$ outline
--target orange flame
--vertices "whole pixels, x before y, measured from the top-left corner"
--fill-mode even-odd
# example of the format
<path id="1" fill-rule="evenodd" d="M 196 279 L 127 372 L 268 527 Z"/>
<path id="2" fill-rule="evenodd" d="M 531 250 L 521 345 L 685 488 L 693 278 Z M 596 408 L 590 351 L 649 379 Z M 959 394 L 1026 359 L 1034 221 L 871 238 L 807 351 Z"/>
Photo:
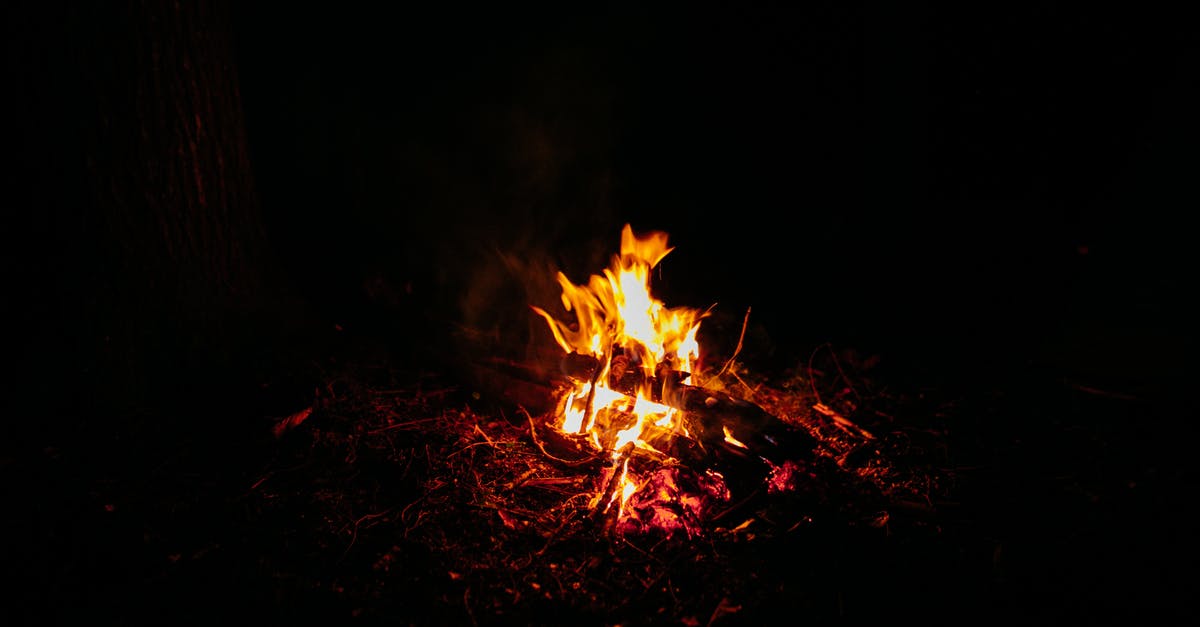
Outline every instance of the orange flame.
<path id="1" fill-rule="evenodd" d="M 638 490 L 638 482 L 629 472 L 628 457 L 621 453 L 630 442 L 636 448 L 658 452 L 645 438 L 651 426 L 658 432 L 685 432 L 678 410 L 652 400 L 651 389 L 638 389 L 634 397 L 607 387 L 614 356 L 623 355 L 628 366 L 641 368 L 647 379 L 654 377 L 662 363 L 681 374 L 681 383 L 690 384 L 692 371 L 699 366 L 700 350 L 697 335 L 704 312 L 690 308 L 669 308 L 652 294 L 649 286 L 650 272 L 671 250 L 666 232 L 652 231 L 637 237 L 628 223 L 622 230 L 620 251 L 601 275 L 592 275 L 586 284 L 576 285 L 560 271 L 557 275 L 565 310 L 574 314 L 575 324 L 564 323 L 537 306 L 531 308 L 546 320 L 557 343 L 565 352 L 589 355 L 599 360 L 601 371 L 589 382 L 579 382 L 565 392 L 559 406 L 557 427 L 564 432 L 585 435 L 593 447 L 610 453 L 616 466 L 613 471 L 622 473 L 620 489 L 607 504 L 593 503 L 607 510 L 614 502 L 623 507 Z"/>
<path id="2" fill-rule="evenodd" d="M 547 320 L 558 344 L 567 352 L 576 352 L 602 357 L 616 345 L 639 350 L 644 358 L 643 365 L 651 375 L 654 367 L 669 355 L 680 360 L 679 371 L 689 371 L 699 357 L 699 348 L 696 337 L 701 315 L 697 310 L 686 308 L 670 309 L 651 295 L 649 288 L 649 272 L 673 249 L 666 246 L 667 234 L 653 231 L 641 238 L 635 237 L 630 226 L 625 224 L 622 234 L 621 254 L 613 257 L 612 266 L 604 271 L 604 276 L 592 275 L 587 285 L 575 285 L 561 271 L 556 276 L 563 290 L 562 301 L 565 309 L 576 314 L 578 326 L 575 330 L 538 307 L 532 308 Z"/>

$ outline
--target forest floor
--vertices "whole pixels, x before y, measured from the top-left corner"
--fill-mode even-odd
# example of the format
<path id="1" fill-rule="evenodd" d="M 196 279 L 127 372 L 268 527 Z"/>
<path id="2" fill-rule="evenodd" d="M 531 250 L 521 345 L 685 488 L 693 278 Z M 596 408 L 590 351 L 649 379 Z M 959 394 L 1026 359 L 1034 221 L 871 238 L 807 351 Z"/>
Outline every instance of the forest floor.
<path id="1" fill-rule="evenodd" d="M 690 625 L 837 623 L 906 619 L 961 623 L 1178 623 L 1194 615 L 1187 576 L 1196 541 L 1189 531 L 1186 442 L 1160 429 L 1185 408 L 1175 396 L 1145 397 L 1080 385 L 1049 373 L 1027 372 L 965 388 L 886 368 L 867 352 L 823 346 L 790 369 L 758 374 L 743 369 L 727 388 L 814 435 L 818 451 L 795 451 L 807 473 L 793 490 L 744 489 L 710 509 L 691 532 L 623 532 L 589 515 L 588 501 L 597 489 L 596 468 L 566 465 L 547 453 L 532 415 L 452 373 L 423 368 L 359 346 L 264 382 L 221 416 L 190 410 L 188 402 L 125 419 L 135 428 L 65 428 L 55 441 L 4 460 L 8 528 L 4 562 L 18 602 L 5 604 L 17 624 L 47 624 L 84 619 L 115 624 L 208 624 L 237 618 L 279 623 Z"/>

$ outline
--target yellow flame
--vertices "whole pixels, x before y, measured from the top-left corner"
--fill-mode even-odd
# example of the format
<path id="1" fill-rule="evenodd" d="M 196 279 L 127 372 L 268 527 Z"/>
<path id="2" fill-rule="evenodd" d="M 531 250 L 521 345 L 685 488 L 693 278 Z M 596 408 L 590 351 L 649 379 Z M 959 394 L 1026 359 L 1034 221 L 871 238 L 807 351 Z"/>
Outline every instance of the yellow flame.
<path id="1" fill-rule="evenodd" d="M 623 510 L 625 504 L 630 496 L 636 492 L 637 486 L 629 478 L 628 470 L 629 460 L 625 459 L 621 466 L 619 471 L 614 468 L 614 472 L 620 472 L 620 477 L 619 481 L 621 485 L 620 493 L 614 492 L 609 499 L 607 503 L 604 503 L 603 511 L 608 511 L 614 503 L 619 501 L 619 509 Z M 601 495 L 596 495 L 595 499 L 601 498 Z M 631 491 L 630 486 L 634 486 Z"/>
<path id="2" fill-rule="evenodd" d="M 638 404 L 643 400 L 641 395 L 639 394 L 635 403 L 634 408 L 632 412 L 636 419 L 635 423 L 628 428 L 617 431 L 616 435 L 616 439 L 613 445 L 614 456 L 619 456 L 618 451 L 622 451 L 626 444 L 633 443 L 640 439 L 640 436 L 643 430 L 646 414 L 638 411 Z"/>
<path id="3" fill-rule="evenodd" d="M 629 224 L 623 228 L 621 254 L 613 257 L 611 266 L 603 271 L 603 276 L 593 274 L 586 285 L 576 285 L 560 271 L 556 278 L 562 289 L 562 302 L 566 311 L 575 313 L 575 329 L 536 306 L 532 309 L 546 319 L 557 343 L 567 353 L 576 352 L 601 357 L 609 345 L 633 349 L 642 360 L 642 366 L 649 373 L 669 355 L 678 360 L 677 370 L 689 373 L 700 356 L 696 337 L 702 313 L 692 308 L 668 308 L 650 293 L 649 272 L 673 249 L 666 246 L 667 234 L 655 231 L 640 237 L 635 236 Z"/>
<path id="4" fill-rule="evenodd" d="M 620 510 L 623 514 L 626 505 L 631 497 L 636 493 L 639 488 L 639 486 L 626 475 L 623 479 L 622 491 L 620 497 Z"/>
<path id="5" fill-rule="evenodd" d="M 633 397 L 608 387 L 609 371 L 614 355 L 625 355 L 650 379 L 656 375 L 659 366 L 670 359 L 670 368 L 684 374 L 683 383 L 690 383 L 691 372 L 699 366 L 700 350 L 697 335 L 704 312 L 690 308 L 669 308 L 652 294 L 649 284 L 651 272 L 671 250 L 666 232 L 653 231 L 636 236 L 628 223 L 622 228 L 620 252 L 600 275 L 591 275 L 586 284 L 576 285 L 562 271 L 555 276 L 562 290 L 561 301 L 566 311 L 574 315 L 573 323 L 563 322 L 537 306 L 531 308 L 546 320 L 555 340 L 565 353 L 580 353 L 598 358 L 601 370 L 592 382 L 578 382 L 565 394 L 559 410 L 561 431 L 585 435 L 594 447 L 607 450 L 617 462 L 629 443 L 640 449 L 657 451 L 643 439 L 647 428 L 653 427 L 685 434 L 678 410 L 652 400 L 651 389 L 632 390 Z M 602 506 L 607 510 L 619 497 L 622 507 L 638 489 L 638 482 L 629 476 L 627 455 L 620 466 L 621 493 Z M 633 419 L 597 419 L 606 412 L 615 412 Z"/>
<path id="6" fill-rule="evenodd" d="M 748 449 L 747 445 L 738 440 L 734 438 L 732 434 L 727 426 L 723 426 L 724 436 L 724 440 L 729 443 L 733 445 L 741 448 Z"/>

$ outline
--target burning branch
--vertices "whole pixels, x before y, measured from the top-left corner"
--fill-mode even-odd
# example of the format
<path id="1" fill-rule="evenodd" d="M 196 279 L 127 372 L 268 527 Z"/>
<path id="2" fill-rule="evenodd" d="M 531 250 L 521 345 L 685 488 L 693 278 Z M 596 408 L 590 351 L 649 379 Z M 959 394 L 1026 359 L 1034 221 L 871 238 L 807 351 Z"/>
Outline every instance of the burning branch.
<path id="1" fill-rule="evenodd" d="M 633 398 L 641 390 L 651 390 L 651 400 L 684 413 L 685 427 L 702 445 L 719 449 L 740 457 L 755 455 L 780 464 L 787 455 L 804 454 L 817 444 L 808 433 L 770 414 L 756 404 L 713 390 L 681 383 L 686 374 L 661 368 L 660 376 L 648 377 L 640 370 L 619 371 L 613 368 L 607 385 L 611 389 Z M 572 352 L 561 360 L 561 369 L 567 376 L 580 381 L 600 367 L 596 358 Z"/>
<path id="2" fill-rule="evenodd" d="M 569 466 L 580 466 L 596 462 L 603 457 L 599 454 L 590 454 L 575 460 L 569 460 L 558 457 L 548 452 L 543 443 L 537 434 L 537 429 L 532 416 L 523 408 L 520 410 L 525 413 L 530 427 L 531 439 L 541 452 L 547 457 L 559 463 Z"/>
<path id="3" fill-rule="evenodd" d="M 797 454 L 809 459 L 815 444 L 809 433 L 780 420 L 755 404 L 693 384 L 692 375 L 701 362 L 697 331 L 706 312 L 685 308 L 668 308 L 649 293 L 650 270 L 670 251 L 665 233 L 653 232 L 638 238 L 627 224 L 622 232 L 621 251 L 602 275 L 593 275 L 587 284 L 577 286 L 559 272 L 563 306 L 577 318 L 573 324 L 564 323 L 539 307 L 532 309 L 546 320 L 556 342 L 565 351 L 558 368 L 569 379 L 550 418 L 550 433 L 561 433 L 567 447 L 572 444 L 597 452 L 571 461 L 547 452 L 530 417 L 530 427 L 537 446 L 552 459 L 569 465 L 586 464 L 606 455 L 611 461 L 592 506 L 594 516 L 603 516 L 614 509 L 620 522 L 689 528 L 706 498 L 682 494 L 678 482 L 693 483 L 698 491 L 723 500 L 729 497 L 725 473 L 733 473 L 738 481 L 749 480 L 761 487 L 765 477 Z M 672 470 L 682 464 L 695 474 L 689 479 Z M 750 313 L 748 308 L 737 350 L 724 371 L 739 352 Z M 714 461 L 719 462 L 720 472 L 712 471 Z"/>

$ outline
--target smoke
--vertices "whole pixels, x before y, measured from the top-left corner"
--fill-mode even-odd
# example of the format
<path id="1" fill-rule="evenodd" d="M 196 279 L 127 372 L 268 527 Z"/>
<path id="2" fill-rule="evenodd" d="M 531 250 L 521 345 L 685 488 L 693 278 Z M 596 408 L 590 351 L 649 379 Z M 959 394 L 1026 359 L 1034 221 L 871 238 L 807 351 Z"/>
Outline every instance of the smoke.
<path id="1" fill-rule="evenodd" d="M 411 148 L 418 152 L 405 161 L 422 172 L 428 205 L 410 215 L 409 232 L 425 236 L 410 238 L 409 250 L 427 264 L 428 290 L 439 316 L 448 317 L 461 341 L 459 361 L 471 361 L 481 351 L 526 363 L 554 344 L 542 321 L 531 312 L 530 304 L 556 311 L 561 309 L 556 273 L 562 271 L 577 281 L 604 267 L 618 245 L 621 223 L 613 202 L 614 87 L 584 53 L 562 48 L 555 54 L 510 60 L 503 68 L 489 68 L 487 81 L 462 86 L 473 98 L 445 120 L 445 132 Z"/>

